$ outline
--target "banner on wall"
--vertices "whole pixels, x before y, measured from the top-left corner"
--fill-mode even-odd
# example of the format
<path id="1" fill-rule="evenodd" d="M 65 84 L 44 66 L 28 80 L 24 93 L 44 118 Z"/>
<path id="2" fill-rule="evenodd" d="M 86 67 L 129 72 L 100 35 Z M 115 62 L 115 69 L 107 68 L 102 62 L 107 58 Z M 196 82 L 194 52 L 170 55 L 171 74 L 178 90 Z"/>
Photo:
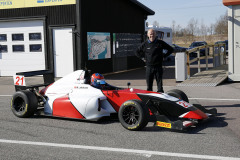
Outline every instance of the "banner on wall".
<path id="1" fill-rule="evenodd" d="M 137 49 L 137 47 L 141 45 L 142 41 L 142 36 L 141 34 L 129 33 L 113 33 L 113 47 L 114 45 L 113 51 L 115 55 L 115 57 L 122 57 L 135 56 L 135 53 Z"/>
<path id="2" fill-rule="evenodd" d="M 38 7 L 46 6 L 50 6 L 63 5 L 76 4 L 76 0 L 0 0 L 0 9 L 6 9 L 21 8 Z"/>
<path id="3" fill-rule="evenodd" d="M 110 33 L 105 33 L 93 32 L 89 32 L 87 33 L 88 49 L 88 60 L 93 60 L 102 59 L 111 58 L 111 54 Z"/>

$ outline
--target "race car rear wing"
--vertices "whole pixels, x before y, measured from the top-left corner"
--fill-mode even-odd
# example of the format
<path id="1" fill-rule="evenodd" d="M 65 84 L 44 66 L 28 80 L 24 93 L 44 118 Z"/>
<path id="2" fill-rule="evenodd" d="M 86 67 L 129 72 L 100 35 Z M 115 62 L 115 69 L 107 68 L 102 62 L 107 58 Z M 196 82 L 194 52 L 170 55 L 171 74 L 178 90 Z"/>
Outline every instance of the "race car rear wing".
<path id="1" fill-rule="evenodd" d="M 38 88 L 43 86 L 47 86 L 51 84 L 55 81 L 54 79 L 54 75 L 52 71 L 46 70 L 37 70 L 39 71 L 22 72 L 16 73 L 15 77 L 14 75 L 14 80 L 15 90 L 17 91 L 29 89 Z M 28 77 L 39 76 L 42 75 L 43 77 L 43 79 L 44 83 L 42 84 L 31 85 L 27 86 L 25 82 L 25 77 Z"/>

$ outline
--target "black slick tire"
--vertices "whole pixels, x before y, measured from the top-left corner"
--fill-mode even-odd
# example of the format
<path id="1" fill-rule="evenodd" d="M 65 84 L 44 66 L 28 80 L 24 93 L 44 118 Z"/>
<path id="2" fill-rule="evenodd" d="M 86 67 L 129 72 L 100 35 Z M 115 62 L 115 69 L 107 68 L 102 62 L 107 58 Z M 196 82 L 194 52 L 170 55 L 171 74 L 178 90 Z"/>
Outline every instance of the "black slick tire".
<path id="1" fill-rule="evenodd" d="M 14 115 L 21 118 L 25 118 L 33 116 L 36 110 L 37 110 L 38 104 L 38 100 L 36 96 L 33 92 L 26 90 L 22 90 L 24 91 L 19 91 L 15 93 L 12 97 L 11 104 L 11 109 Z"/>
<path id="2" fill-rule="evenodd" d="M 118 117 L 120 122 L 123 127 L 127 129 L 132 131 L 141 130 L 148 124 L 149 118 L 149 112 L 146 106 L 143 105 L 142 101 L 138 100 L 130 100 L 125 102 L 121 105 L 121 106 L 118 113 Z"/>
<path id="3" fill-rule="evenodd" d="M 186 94 L 182 91 L 177 89 L 172 89 L 174 90 L 171 90 L 167 92 L 166 93 L 171 96 L 178 98 L 184 101 L 189 102 L 189 100 Z"/>

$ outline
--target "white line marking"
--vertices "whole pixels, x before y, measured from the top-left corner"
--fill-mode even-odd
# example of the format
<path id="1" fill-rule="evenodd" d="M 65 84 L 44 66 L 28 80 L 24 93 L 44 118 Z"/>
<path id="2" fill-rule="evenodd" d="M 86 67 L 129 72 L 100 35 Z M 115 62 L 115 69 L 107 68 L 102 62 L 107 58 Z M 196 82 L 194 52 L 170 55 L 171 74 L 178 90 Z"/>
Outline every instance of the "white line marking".
<path id="1" fill-rule="evenodd" d="M 11 97 L 13 95 L 0 95 L 0 97 Z"/>
<path id="2" fill-rule="evenodd" d="M 187 98 L 189 99 L 202 100 L 216 101 L 240 101 L 240 99 L 224 99 L 210 98 Z"/>
<path id="3" fill-rule="evenodd" d="M 66 144 L 50 143 L 42 142 L 24 141 L 10 140 L 0 139 L 0 143 L 20 144 L 29 145 L 41 146 L 56 147 L 67 148 L 78 149 L 93 150 L 102 151 L 113 152 L 130 153 L 143 155 L 147 155 L 148 157 L 152 155 L 164 156 L 173 157 L 193 158 L 203 159 L 207 159 L 226 160 L 240 160 L 240 158 L 232 157 L 213 156 L 209 155 L 205 155 L 189 154 L 179 153 L 163 152 L 157 151 L 139 150 L 132 149 L 114 148 L 104 147 L 90 146 L 78 145 Z"/>

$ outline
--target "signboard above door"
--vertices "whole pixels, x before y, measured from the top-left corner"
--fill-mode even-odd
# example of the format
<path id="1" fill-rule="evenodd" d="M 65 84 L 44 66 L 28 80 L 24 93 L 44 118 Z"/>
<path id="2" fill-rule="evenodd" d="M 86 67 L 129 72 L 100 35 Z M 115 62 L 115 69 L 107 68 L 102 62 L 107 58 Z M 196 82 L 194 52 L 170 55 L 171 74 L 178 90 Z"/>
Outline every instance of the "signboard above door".
<path id="1" fill-rule="evenodd" d="M 0 9 L 5 9 L 22 8 L 37 7 L 48 6 L 65 5 L 76 4 L 76 0 L 0 0 Z"/>

